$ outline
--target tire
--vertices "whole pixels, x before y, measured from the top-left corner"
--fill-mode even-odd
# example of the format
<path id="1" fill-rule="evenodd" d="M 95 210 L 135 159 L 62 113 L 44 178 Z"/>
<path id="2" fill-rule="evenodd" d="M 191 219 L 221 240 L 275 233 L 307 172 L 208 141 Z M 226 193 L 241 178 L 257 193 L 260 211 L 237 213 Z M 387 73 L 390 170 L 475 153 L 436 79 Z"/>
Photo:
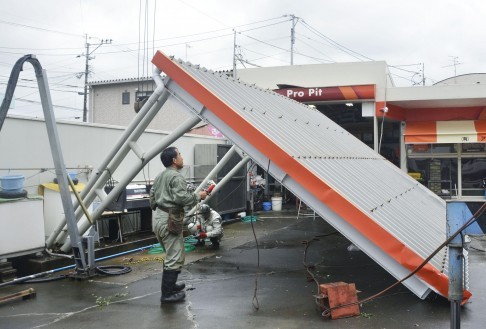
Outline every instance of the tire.
<path id="1" fill-rule="evenodd" d="M 25 190 L 14 192 L 3 190 L 1 190 L 0 193 L 0 198 L 8 199 L 12 199 L 23 198 L 27 197 L 27 191 Z"/>

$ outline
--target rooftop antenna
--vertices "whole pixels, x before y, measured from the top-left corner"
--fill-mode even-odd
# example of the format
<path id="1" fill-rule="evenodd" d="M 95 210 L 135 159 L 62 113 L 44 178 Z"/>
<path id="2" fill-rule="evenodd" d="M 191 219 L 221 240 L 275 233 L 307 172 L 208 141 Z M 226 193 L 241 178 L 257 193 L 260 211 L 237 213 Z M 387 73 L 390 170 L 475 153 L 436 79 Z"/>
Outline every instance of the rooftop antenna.
<path id="1" fill-rule="evenodd" d="M 454 84 L 456 84 L 457 68 L 458 64 L 459 65 L 464 63 L 459 62 L 458 57 L 456 56 L 449 56 L 451 59 L 453 63 L 453 64 L 445 66 L 443 67 L 449 67 L 454 66 Z"/>

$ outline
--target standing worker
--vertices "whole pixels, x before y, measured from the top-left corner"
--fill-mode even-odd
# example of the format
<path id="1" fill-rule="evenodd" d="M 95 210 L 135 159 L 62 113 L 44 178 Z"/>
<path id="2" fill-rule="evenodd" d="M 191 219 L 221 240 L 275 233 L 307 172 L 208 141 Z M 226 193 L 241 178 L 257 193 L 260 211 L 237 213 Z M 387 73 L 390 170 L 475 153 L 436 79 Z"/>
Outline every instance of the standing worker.
<path id="1" fill-rule="evenodd" d="M 164 248 L 166 252 L 163 269 L 161 288 L 162 295 L 160 299 L 160 303 L 172 303 L 182 301 L 185 297 L 185 284 L 177 284 L 177 279 L 185 260 L 183 232 L 184 206 L 193 206 L 201 200 L 205 199 L 208 194 L 204 191 L 194 193 L 188 192 L 186 182 L 179 170 L 183 168 L 183 158 L 176 147 L 170 147 L 163 150 L 160 156 L 161 160 L 166 169 L 155 178 L 150 194 L 150 207 L 154 210 L 153 223 L 153 230 L 159 242 Z"/>

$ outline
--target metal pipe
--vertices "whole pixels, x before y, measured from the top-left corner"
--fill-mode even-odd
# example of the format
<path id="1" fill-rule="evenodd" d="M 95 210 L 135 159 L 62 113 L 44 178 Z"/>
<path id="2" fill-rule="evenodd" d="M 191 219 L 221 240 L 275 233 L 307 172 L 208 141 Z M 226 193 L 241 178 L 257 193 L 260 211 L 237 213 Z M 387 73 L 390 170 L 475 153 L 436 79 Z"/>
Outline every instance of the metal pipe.
<path id="1" fill-rule="evenodd" d="M 251 159 L 247 154 L 239 163 L 235 165 L 235 166 L 221 181 L 217 183 L 211 194 L 207 196 L 205 200 L 201 201 L 201 203 L 207 203 L 211 196 L 218 192 L 225 184 L 225 183 L 233 177 L 240 168 L 244 166 L 247 162 L 251 160 Z M 186 214 L 184 222 L 186 223 L 190 221 L 191 216 L 196 212 L 197 205 L 194 207 Z"/>
<path id="2" fill-rule="evenodd" d="M 237 164 L 235 166 L 220 182 L 218 182 L 210 195 L 204 200 L 203 199 L 203 203 L 207 203 L 211 197 L 213 195 L 217 192 L 224 186 L 226 182 L 230 180 L 237 172 L 239 170 L 249 161 L 251 160 L 250 156 L 247 155 Z"/>
<path id="3" fill-rule="evenodd" d="M 147 163 L 164 149 L 171 144 L 201 120 L 195 115 L 189 118 L 157 144 L 144 154 L 145 156 L 140 163 L 136 163 L 132 168 L 127 171 L 125 175 L 101 203 L 97 209 L 92 214 L 92 216 L 95 220 L 101 216 L 101 214 L 108 204 L 110 204 L 122 191 L 145 165 Z M 89 224 L 86 221 L 80 220 L 78 224 L 78 228 L 81 235 L 89 228 Z M 66 253 L 69 249 L 69 244 L 67 240 L 60 249 Z"/>
<path id="4" fill-rule="evenodd" d="M 91 224 L 93 224 L 93 222 L 89 213 L 89 212 L 80 196 L 75 186 L 75 185 L 69 175 L 66 177 L 68 178 L 68 182 L 73 192 L 86 217 Z"/>
<path id="5" fill-rule="evenodd" d="M 156 89 L 130 124 L 120 137 L 112 150 L 107 156 L 97 170 L 95 175 L 90 179 L 81 193 L 81 197 L 88 206 L 95 198 L 97 194 L 93 191 L 97 188 L 102 188 L 111 175 L 116 169 L 131 149 L 127 144 L 131 136 L 140 136 L 153 118 L 158 112 L 170 95 L 162 83 Z M 46 241 L 47 248 L 51 248 L 55 241 L 64 241 L 66 235 L 63 231 L 65 224 L 65 217 L 59 224 Z M 82 215 L 81 209 L 77 208 L 79 204 L 75 202 L 76 218 L 78 221 Z"/>
<path id="6" fill-rule="evenodd" d="M 11 281 L 0 284 L 0 287 L 6 286 L 23 282 L 50 274 L 69 269 L 73 268 L 77 265 L 74 264 L 70 265 L 39 273 L 15 279 Z M 147 246 L 141 247 L 122 252 L 110 255 L 95 259 L 95 261 L 100 261 L 104 260 L 109 259 L 123 255 L 147 249 L 154 245 L 149 245 Z M 65 255 L 51 254 L 58 256 L 67 256 Z"/>
<path id="7" fill-rule="evenodd" d="M 61 254 L 54 253 L 50 251 L 47 249 L 45 249 L 45 252 L 50 255 L 53 256 L 61 257 L 71 259 L 75 258 L 74 257 L 73 255 Z"/>
<path id="8" fill-rule="evenodd" d="M 458 233 L 449 243 L 448 247 L 449 261 L 448 273 L 449 281 L 448 298 L 451 304 L 450 327 L 452 329 L 460 329 L 460 304 L 463 298 L 463 250 L 462 235 Z M 454 202 L 448 201 L 446 204 L 446 228 L 447 238 L 449 238 L 459 230 L 463 225 L 464 218 L 462 213 L 463 203 L 465 202 Z"/>
<path id="9" fill-rule="evenodd" d="M 46 72 L 37 60 L 30 60 L 30 63 L 34 66 L 43 110 L 48 133 L 48 137 L 56 173 L 60 194 L 70 238 L 74 256 L 77 263 L 77 269 L 86 270 L 86 264 L 83 245 L 82 244 L 81 237 L 76 227 L 76 220 L 74 214 L 74 209 L 70 195 L 67 179 L 67 171 L 65 165 L 56 124 L 51 98 L 49 90 Z"/>
<path id="10" fill-rule="evenodd" d="M 204 188 L 208 181 L 217 175 L 218 173 L 226 163 L 230 160 L 231 156 L 235 153 L 236 149 L 236 145 L 233 145 L 227 152 L 223 157 L 210 172 L 196 189 L 195 191 L 196 193 L 200 191 Z"/>

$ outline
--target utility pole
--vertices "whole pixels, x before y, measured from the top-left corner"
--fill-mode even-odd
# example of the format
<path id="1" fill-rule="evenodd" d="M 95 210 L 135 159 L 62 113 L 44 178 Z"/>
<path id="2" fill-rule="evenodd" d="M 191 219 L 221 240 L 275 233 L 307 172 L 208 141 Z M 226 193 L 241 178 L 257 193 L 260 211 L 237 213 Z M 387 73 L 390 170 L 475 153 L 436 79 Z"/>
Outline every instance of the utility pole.
<path id="1" fill-rule="evenodd" d="M 422 63 L 422 82 L 424 87 L 425 85 L 425 79 L 426 81 L 425 76 L 425 72 L 424 63 Z"/>
<path id="2" fill-rule="evenodd" d="M 185 61 L 187 61 L 188 57 L 188 49 L 192 47 L 187 43 L 185 45 Z"/>
<path id="3" fill-rule="evenodd" d="M 289 64 L 293 65 L 294 43 L 295 45 L 295 27 L 298 22 L 299 18 L 292 14 L 290 15 L 289 15 L 292 19 L 291 38 L 291 63 Z"/>
<path id="4" fill-rule="evenodd" d="M 89 60 L 94 59 L 94 57 L 90 57 L 91 54 L 104 44 L 110 44 L 112 43 L 112 39 L 103 39 L 98 43 L 94 44 L 90 44 L 88 41 L 88 36 L 86 33 L 85 38 L 86 42 L 85 45 L 86 49 L 86 53 L 84 54 L 76 56 L 78 57 L 85 56 L 86 60 L 85 61 L 85 68 L 84 75 L 85 79 L 84 86 L 84 91 L 83 96 L 84 94 L 83 116 L 83 122 L 87 122 L 87 108 L 88 86 L 89 64 Z M 97 47 L 90 52 L 90 46 L 95 46 Z"/>
<path id="5" fill-rule="evenodd" d="M 233 78 L 235 79 L 237 78 L 236 69 L 236 37 L 236 30 L 234 30 L 234 45 L 233 62 Z"/>

